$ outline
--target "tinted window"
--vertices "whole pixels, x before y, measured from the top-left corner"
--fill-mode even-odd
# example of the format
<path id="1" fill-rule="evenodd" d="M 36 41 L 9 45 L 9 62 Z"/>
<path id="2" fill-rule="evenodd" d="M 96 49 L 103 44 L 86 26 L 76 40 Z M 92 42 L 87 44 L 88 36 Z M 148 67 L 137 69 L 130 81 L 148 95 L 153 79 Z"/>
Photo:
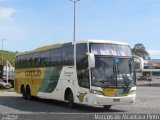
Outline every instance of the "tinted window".
<path id="1" fill-rule="evenodd" d="M 28 54 L 27 56 L 26 54 L 26 68 L 31 68 L 32 66 L 32 60 L 33 62 L 32 58 L 32 54 Z"/>
<path id="2" fill-rule="evenodd" d="M 18 58 L 19 64 L 19 68 L 21 68 L 22 59 L 20 55 Z"/>
<path id="3" fill-rule="evenodd" d="M 25 68 L 25 55 L 22 55 L 21 58 L 21 68 Z"/>
<path id="4" fill-rule="evenodd" d="M 21 56 L 17 56 L 16 59 L 16 68 L 21 68 L 25 67 L 25 55 Z"/>
<path id="5" fill-rule="evenodd" d="M 86 55 L 87 51 L 87 44 L 83 44 L 85 43 L 81 44 L 78 44 L 76 48 L 77 48 L 76 51 L 76 60 L 77 68 L 78 70 L 85 69 L 88 67 L 88 56 Z"/>
<path id="6" fill-rule="evenodd" d="M 19 68 L 19 56 L 16 56 L 16 64 L 15 65 L 16 69 Z"/>
<path id="7" fill-rule="evenodd" d="M 87 51 L 87 44 L 79 44 L 77 45 L 76 54 L 76 59 L 77 71 L 78 83 L 80 87 L 89 88 L 89 71 L 87 70 L 88 66 L 88 56 L 86 55 Z"/>
<path id="8" fill-rule="evenodd" d="M 74 47 L 72 46 L 68 47 L 66 47 L 62 48 L 62 59 L 63 65 L 74 65 Z"/>
<path id="9" fill-rule="evenodd" d="M 50 60 L 51 65 L 57 66 L 55 65 L 61 65 L 62 63 L 62 53 L 61 48 L 56 49 L 52 50 L 51 51 L 51 62 Z"/>
<path id="10" fill-rule="evenodd" d="M 23 55 L 19 56 L 18 59 L 19 63 L 17 64 L 19 64 L 19 68 L 21 68 L 25 67 L 25 56 Z"/>
<path id="11" fill-rule="evenodd" d="M 48 50 L 49 51 L 45 51 L 41 52 L 40 61 L 40 63 L 41 67 L 48 66 L 49 66 L 50 60 L 50 51 Z"/>
<path id="12" fill-rule="evenodd" d="M 40 67 L 40 53 L 34 53 L 33 56 L 33 67 Z"/>

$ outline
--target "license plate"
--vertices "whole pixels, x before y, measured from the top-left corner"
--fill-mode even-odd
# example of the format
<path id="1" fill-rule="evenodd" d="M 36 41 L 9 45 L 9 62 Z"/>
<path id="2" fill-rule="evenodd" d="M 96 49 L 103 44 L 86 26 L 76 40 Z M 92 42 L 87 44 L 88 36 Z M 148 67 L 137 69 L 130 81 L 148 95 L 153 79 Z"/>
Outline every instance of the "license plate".
<path id="1" fill-rule="evenodd" d="M 113 99 L 113 102 L 120 102 L 120 99 Z"/>

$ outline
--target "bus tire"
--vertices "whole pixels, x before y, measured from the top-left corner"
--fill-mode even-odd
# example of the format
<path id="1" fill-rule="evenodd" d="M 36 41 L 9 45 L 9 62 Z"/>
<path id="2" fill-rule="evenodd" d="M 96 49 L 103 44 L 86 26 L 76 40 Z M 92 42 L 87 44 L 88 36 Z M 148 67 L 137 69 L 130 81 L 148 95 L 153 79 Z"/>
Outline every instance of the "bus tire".
<path id="1" fill-rule="evenodd" d="M 23 84 L 21 87 L 21 93 L 23 98 L 26 99 L 27 99 L 26 94 L 25 88 Z"/>
<path id="2" fill-rule="evenodd" d="M 26 98 L 29 100 L 31 100 L 31 94 L 30 87 L 28 85 L 26 88 Z"/>
<path id="3" fill-rule="evenodd" d="M 74 100 L 72 91 L 70 91 L 68 95 L 68 100 L 67 98 L 68 102 L 68 107 L 70 108 L 74 108 Z"/>
<path id="4" fill-rule="evenodd" d="M 111 105 L 104 105 L 104 107 L 103 105 L 104 109 L 109 110 L 111 107 Z"/>

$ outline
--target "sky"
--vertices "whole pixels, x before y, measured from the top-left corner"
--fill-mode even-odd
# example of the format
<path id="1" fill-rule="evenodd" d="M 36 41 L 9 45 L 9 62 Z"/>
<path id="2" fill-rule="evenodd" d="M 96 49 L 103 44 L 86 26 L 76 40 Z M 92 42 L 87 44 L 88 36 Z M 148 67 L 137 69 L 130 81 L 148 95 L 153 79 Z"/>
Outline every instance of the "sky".
<path id="1" fill-rule="evenodd" d="M 135 44 L 140 43 L 144 44 L 152 59 L 160 59 L 160 0 L 81 0 L 76 3 L 76 40 L 95 39 L 111 40 L 116 41 L 125 42 L 129 43 L 132 48 Z M 32 50 L 38 47 L 59 42 L 71 42 L 73 39 L 73 3 L 69 0 L 0 0 L 0 49 L 2 49 L 2 44 L 1 40 L 5 38 L 3 46 L 5 50 L 12 51 L 25 51 Z"/>

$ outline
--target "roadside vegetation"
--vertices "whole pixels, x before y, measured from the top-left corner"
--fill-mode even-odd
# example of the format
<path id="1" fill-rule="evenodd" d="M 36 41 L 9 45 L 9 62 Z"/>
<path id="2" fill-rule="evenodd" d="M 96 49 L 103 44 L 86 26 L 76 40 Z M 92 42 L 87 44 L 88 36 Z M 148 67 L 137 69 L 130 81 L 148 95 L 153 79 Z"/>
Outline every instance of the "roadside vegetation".
<path id="1" fill-rule="evenodd" d="M 3 53 L 3 62 L 6 63 L 7 59 L 14 67 L 15 63 L 15 58 L 16 52 L 13 52 L 4 50 Z M 2 50 L 0 50 L 0 62 L 1 62 L 2 58 Z M 1 64 L 1 63 L 0 63 L 0 64 Z"/>
<path id="2" fill-rule="evenodd" d="M 6 88 L 0 88 L 0 92 L 14 92 L 14 88 L 4 89 Z"/>
<path id="3" fill-rule="evenodd" d="M 132 50 L 133 55 L 136 55 L 143 58 L 145 60 L 151 60 L 150 54 L 148 52 L 145 47 L 142 43 L 139 43 L 135 44 L 135 45 Z"/>

